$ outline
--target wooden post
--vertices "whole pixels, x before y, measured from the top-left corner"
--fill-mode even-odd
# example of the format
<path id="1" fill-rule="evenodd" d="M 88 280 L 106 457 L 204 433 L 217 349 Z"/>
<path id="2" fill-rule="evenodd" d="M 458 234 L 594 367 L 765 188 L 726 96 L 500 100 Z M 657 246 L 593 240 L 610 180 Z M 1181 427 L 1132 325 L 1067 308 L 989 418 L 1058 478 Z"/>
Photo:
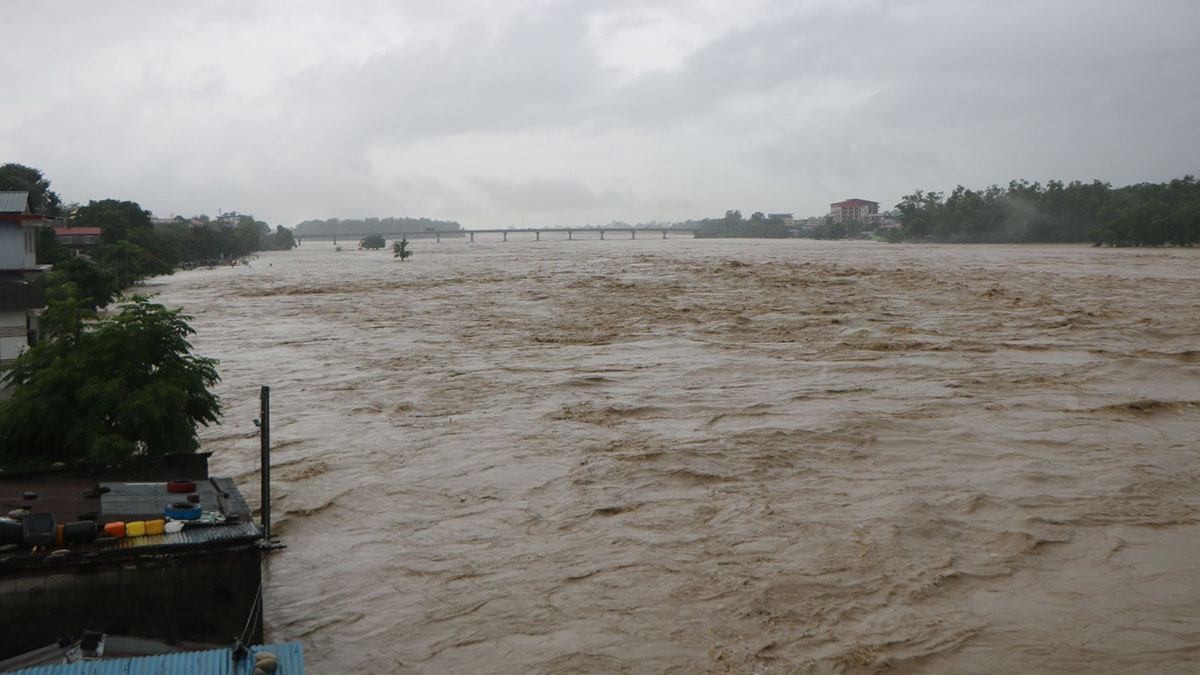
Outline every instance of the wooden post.
<path id="1" fill-rule="evenodd" d="M 440 243 L 440 230 L 435 232 L 436 236 L 436 242 L 434 243 Z"/>
<path id="2" fill-rule="evenodd" d="M 469 232 L 470 242 L 474 242 L 474 232 Z"/>
<path id="3" fill-rule="evenodd" d="M 571 240 L 573 239 L 573 232 L 572 230 L 568 230 L 568 239 Z"/>
<path id="4" fill-rule="evenodd" d="M 535 229 L 535 241 L 540 241 L 540 231 L 536 231 Z"/>
<path id="5" fill-rule="evenodd" d="M 261 519 L 264 532 L 264 540 L 270 542 L 270 458 L 269 454 L 270 442 L 270 434 L 269 430 L 270 420 L 270 386 L 261 386 L 261 393 L 259 427 L 260 431 L 261 451 Z"/>
<path id="6" fill-rule="evenodd" d="M 600 239 L 603 240 L 604 240 L 604 230 L 602 229 L 600 229 Z"/>

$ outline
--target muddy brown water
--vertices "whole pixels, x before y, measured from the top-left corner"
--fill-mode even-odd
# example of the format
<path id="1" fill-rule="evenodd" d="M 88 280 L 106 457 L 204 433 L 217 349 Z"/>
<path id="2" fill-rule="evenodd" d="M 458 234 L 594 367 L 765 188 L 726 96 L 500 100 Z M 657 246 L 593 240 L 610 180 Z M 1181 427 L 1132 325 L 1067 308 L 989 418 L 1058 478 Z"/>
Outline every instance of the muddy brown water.
<path id="1" fill-rule="evenodd" d="M 266 603 L 269 640 L 302 640 L 311 672 L 950 673 L 1186 672 L 1200 670 L 1200 249 L 1098 249 L 1081 246 L 924 246 L 800 241 L 417 241 L 410 261 L 308 241 L 296 251 L 265 254 L 250 267 L 189 271 L 153 281 L 146 290 L 193 316 L 197 352 L 219 359 L 226 422 L 201 433 L 216 475 L 233 475 L 256 504 L 258 387 L 272 386 L 275 527 L 288 547 L 267 562 Z"/>

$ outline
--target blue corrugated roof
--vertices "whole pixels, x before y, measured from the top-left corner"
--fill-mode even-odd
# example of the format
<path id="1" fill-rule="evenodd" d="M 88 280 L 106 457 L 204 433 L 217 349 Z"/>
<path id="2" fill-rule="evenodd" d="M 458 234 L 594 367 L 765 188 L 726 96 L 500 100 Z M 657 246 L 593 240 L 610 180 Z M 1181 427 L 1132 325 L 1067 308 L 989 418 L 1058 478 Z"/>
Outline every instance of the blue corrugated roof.
<path id="1" fill-rule="evenodd" d="M 228 648 L 203 651 L 174 653 L 170 654 L 38 667 L 14 671 L 12 675 L 252 675 L 256 658 L 249 656 L 235 664 Z M 279 675 L 303 675 L 304 669 L 302 645 L 298 641 L 278 644 L 249 647 L 252 652 L 265 651 L 275 653 L 279 668 L 275 671 Z"/>

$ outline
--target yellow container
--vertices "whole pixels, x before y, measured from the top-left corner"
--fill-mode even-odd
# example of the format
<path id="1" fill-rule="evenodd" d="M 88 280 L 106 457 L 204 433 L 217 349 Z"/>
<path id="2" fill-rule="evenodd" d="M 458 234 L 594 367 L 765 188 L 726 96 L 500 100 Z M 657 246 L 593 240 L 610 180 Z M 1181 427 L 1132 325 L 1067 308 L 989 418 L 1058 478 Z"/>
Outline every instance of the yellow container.
<path id="1" fill-rule="evenodd" d="M 125 528 L 127 537 L 134 537 L 146 535 L 146 525 L 145 521 L 135 521 L 126 523 Z"/>
<path id="2" fill-rule="evenodd" d="M 161 519 L 157 519 L 155 520 L 151 520 L 145 521 L 145 534 L 152 535 L 163 534 L 164 530 L 165 520 Z"/>

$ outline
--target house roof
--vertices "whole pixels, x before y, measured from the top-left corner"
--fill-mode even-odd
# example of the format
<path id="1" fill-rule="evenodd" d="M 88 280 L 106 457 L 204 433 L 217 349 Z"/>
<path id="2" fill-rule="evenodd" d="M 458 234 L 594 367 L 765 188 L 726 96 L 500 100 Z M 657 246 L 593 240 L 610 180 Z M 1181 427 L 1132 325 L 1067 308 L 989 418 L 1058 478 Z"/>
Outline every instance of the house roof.
<path id="1" fill-rule="evenodd" d="M 23 214 L 28 212 L 28 191 L 0 191 L 0 213 L 10 213 Z"/>
<path id="2" fill-rule="evenodd" d="M 54 230 L 56 236 L 69 235 L 102 235 L 102 230 L 98 227 L 56 227 Z"/>
<path id="3" fill-rule="evenodd" d="M 187 521 L 180 532 L 118 538 L 99 536 L 93 541 L 49 547 L 65 552 L 65 556 L 42 547 L 38 549 L 23 547 L 0 553 L 0 569 L 13 568 L 34 569 L 49 565 L 77 565 L 91 561 L 109 560 L 149 554 L 164 555 L 180 554 L 202 549 L 219 549 L 249 545 L 263 538 L 263 530 L 252 520 L 249 507 L 230 478 L 211 478 L 196 481 L 195 491 L 203 514 L 197 521 Z M 162 519 L 167 506 L 186 500 L 187 494 L 167 491 L 167 482 L 96 482 L 75 480 L 50 482 L 10 481 L 0 482 L 0 501 L 13 507 L 25 506 L 31 514 L 50 513 L 58 525 L 86 520 L 94 521 L 101 533 L 105 524 L 118 521 L 127 522 Z M 24 498 L 28 492 L 37 497 Z"/>
<path id="4" fill-rule="evenodd" d="M 104 659 L 97 661 L 86 661 L 70 664 L 48 665 L 11 671 L 12 675 L 156 675 L 167 673 L 174 675 L 251 675 L 256 660 L 252 654 L 235 663 L 229 648 L 200 651 L 188 651 L 129 658 Z M 278 667 L 276 672 L 287 675 L 304 675 L 303 649 L 300 641 L 268 645 L 253 646 L 248 648 L 251 652 L 271 652 L 276 656 Z"/>
<path id="5" fill-rule="evenodd" d="M 872 201 L 854 198 L 838 202 L 832 203 L 831 206 L 858 206 L 877 205 L 880 203 Z"/>

